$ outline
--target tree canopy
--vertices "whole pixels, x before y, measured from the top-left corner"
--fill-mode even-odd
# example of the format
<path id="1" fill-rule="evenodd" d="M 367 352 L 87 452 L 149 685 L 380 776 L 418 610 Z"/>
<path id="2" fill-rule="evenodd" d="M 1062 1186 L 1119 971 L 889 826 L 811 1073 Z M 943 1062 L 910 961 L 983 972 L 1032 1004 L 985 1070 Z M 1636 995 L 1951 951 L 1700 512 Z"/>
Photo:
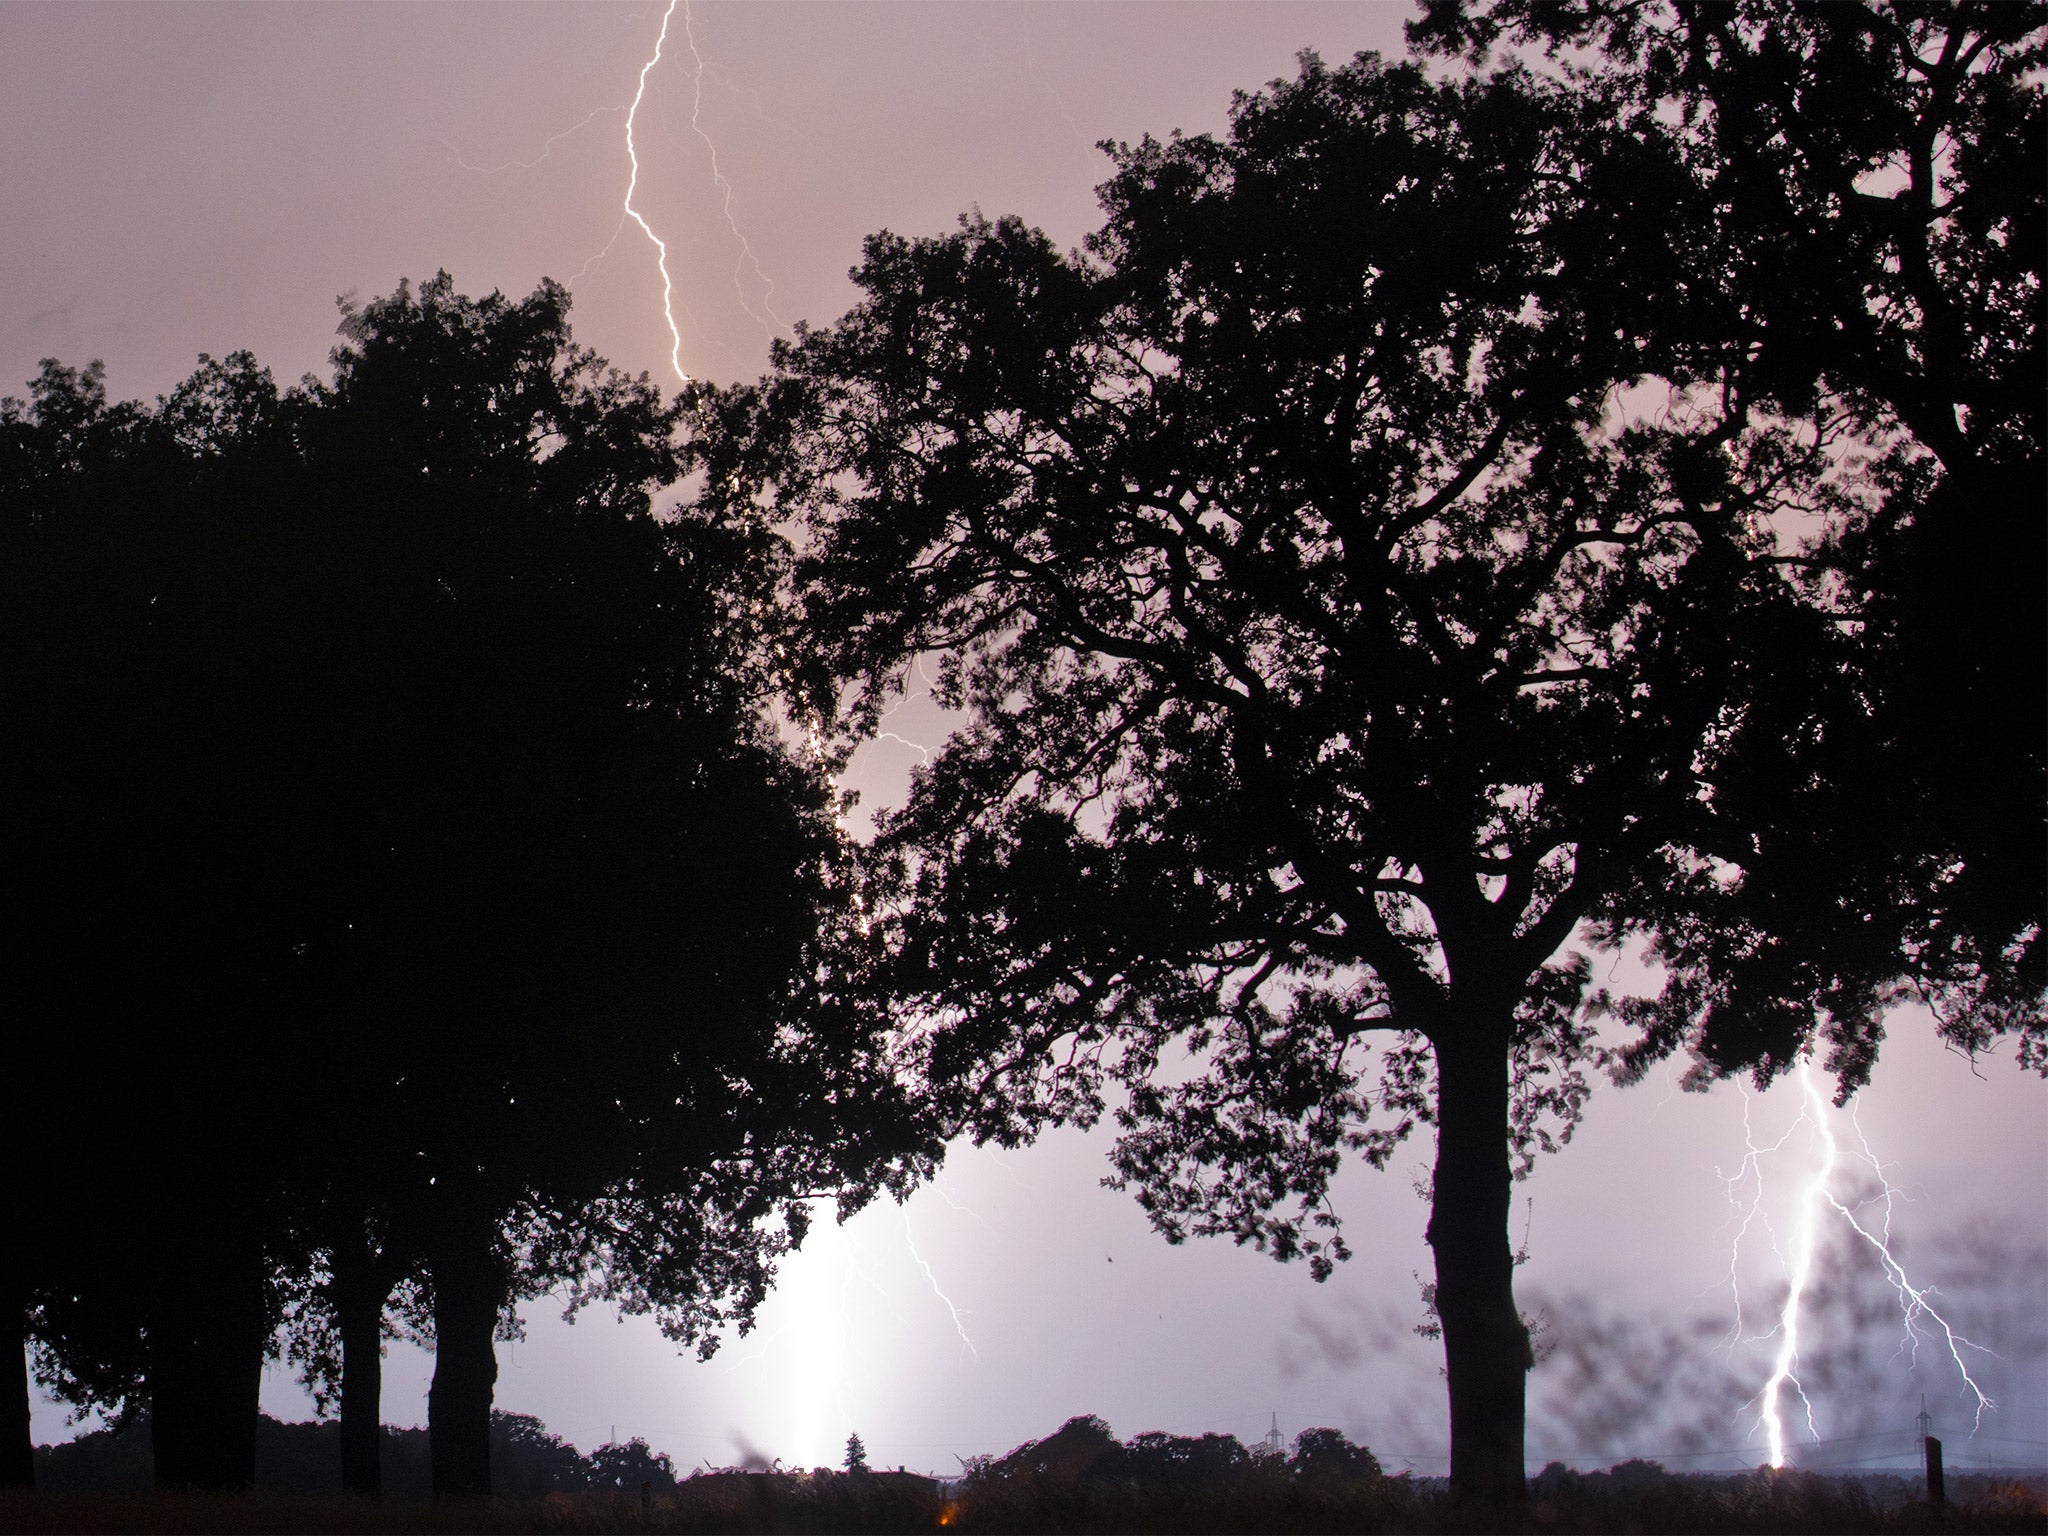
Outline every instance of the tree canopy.
<path id="1" fill-rule="evenodd" d="M 445 276 L 345 312 L 332 380 L 280 394 L 248 357 L 210 365 L 155 408 L 107 405 L 95 375 L 49 366 L 29 402 L 5 413 L 4 714 L 11 885 L 30 921 L 10 935 L 10 986 L 33 1031 L 33 1075 L 63 1088 L 19 1151 L 69 1118 L 101 1127 L 52 1205 L 94 1235 L 24 1265 L 52 1379 L 86 1402 L 148 1397 L 165 1482 L 245 1482 L 258 1364 L 292 1296 L 304 1361 L 350 1404 L 349 1376 L 368 1379 L 368 1475 L 375 1477 L 376 1355 L 385 1303 L 400 1280 L 418 1280 L 438 1352 L 433 1407 L 437 1487 L 487 1490 L 493 1335 L 518 1297 L 556 1286 L 657 1314 L 674 1337 L 711 1348 L 726 1325 L 746 1326 L 816 1194 L 856 1204 L 917 1160 L 871 1039 L 874 1014 L 843 999 L 854 895 L 821 765 L 777 734 L 762 624 L 781 554 L 761 522 L 655 512 L 652 494 L 678 477 L 677 407 L 570 342 L 565 291 L 468 299 Z M 174 1339 L 197 1407 L 175 1402 Z"/>
<path id="2" fill-rule="evenodd" d="M 1830 955 L 1830 925 L 1749 882 L 1799 835 L 1807 804 L 1854 804 L 1832 736 L 1860 719 L 1892 635 L 1860 609 L 1849 552 L 1892 540 L 1927 484 L 1923 457 L 1866 415 L 1848 385 L 1733 328 L 1700 323 L 1688 274 L 1720 270 L 1722 230 L 1698 207 L 1696 166 L 1651 104 L 1589 111 L 1580 85 L 1518 68 L 1441 78 L 1367 56 L 1238 98 L 1226 136 L 1113 146 L 1103 228 L 1064 254 L 1016 220 L 967 219 L 945 238 L 869 240 L 850 314 L 805 332 L 760 384 L 717 401 L 699 457 L 708 506 L 769 502 L 814 542 L 799 572 L 819 720 L 870 729 L 912 658 L 936 655 L 939 698 L 966 722 L 915 778 L 877 840 L 898 884 L 885 914 L 903 1013 L 931 1092 L 957 1125 L 1007 1143 L 1115 1104 L 1117 1174 L 1170 1239 L 1207 1231 L 1304 1256 L 1323 1275 L 1342 1254 L 1327 1183 L 1348 1154 L 1378 1162 L 1419 1122 L 1438 1130 L 1430 1235 L 1447 1353 L 1454 1483 L 1512 1501 L 1522 1490 L 1522 1375 L 1529 1361 L 1506 1234 L 1511 1161 L 1567 1135 L 1585 1095 L 1604 1006 L 1644 1029 L 1623 1066 L 1690 1043 L 1708 1071 L 1787 1067 L 1817 1035 L 1851 1086 L 1865 1071 L 1901 975 L 1955 1002 L 1963 1038 L 2039 1028 L 2038 985 L 1992 976 L 2010 957 L 1980 937 L 1920 964 L 1902 907 L 1875 910 L 1857 880 L 1901 879 L 1949 855 L 1940 845 L 1862 855 L 1840 815 L 1825 824 L 1848 858 L 1807 872 L 1819 894 L 1878 925 L 1852 955 Z M 1589 989 L 1585 946 L 1646 940 L 1669 962 L 1662 997 L 1621 1007 Z M 1741 912 L 1741 943 L 1723 942 L 1716 915 Z"/>
<path id="3" fill-rule="evenodd" d="M 1662 189 L 1661 214 L 1703 238 L 1667 244 L 1647 221 L 1615 265 L 1657 280 L 1614 283 L 1601 308 L 1642 338 L 1655 371 L 1702 379 L 1735 361 L 1753 398 L 1792 411 L 1839 411 L 1878 451 L 1884 499 L 1871 521 L 1828 545 L 1829 600 L 1858 643 L 1835 663 L 1856 673 L 1854 701 L 1823 725 L 1781 717 L 1749 733 L 1758 751 L 1729 790 L 1789 805 L 1778 835 L 1746 849 L 1744 888 L 1670 919 L 1662 952 L 1688 979 L 1649 1033 L 1655 1053 L 1690 1042 L 1726 1071 L 1753 1054 L 1738 1031 L 1689 1030 L 1684 1017 L 1750 1010 L 1732 979 L 1756 962 L 1763 934 L 1807 927 L 1804 963 L 1815 994 L 1854 1014 L 1853 992 L 1895 994 L 1902 972 L 1957 1046 L 1974 1052 L 2013 1032 L 2023 1061 L 2041 1066 L 2048 866 L 2038 855 L 2048 793 L 2048 613 L 2038 580 L 2048 555 L 2040 492 L 2048 476 L 2048 411 L 2040 324 L 2043 252 L 2048 250 L 2048 150 L 2038 73 L 2048 57 L 2048 15 L 2037 5 L 1858 3 L 1816 7 L 1430 2 L 1409 36 L 1425 52 L 1477 61 L 1504 44 L 1541 57 L 1573 112 L 1667 144 L 1679 173 Z M 1867 1073 L 1878 1035 L 1836 1052 L 1850 1083 Z M 1789 1020 L 1771 1049 L 1781 1065 L 1801 1033 Z M 1628 187 L 1586 186 L 1591 203 L 1627 198 Z"/>

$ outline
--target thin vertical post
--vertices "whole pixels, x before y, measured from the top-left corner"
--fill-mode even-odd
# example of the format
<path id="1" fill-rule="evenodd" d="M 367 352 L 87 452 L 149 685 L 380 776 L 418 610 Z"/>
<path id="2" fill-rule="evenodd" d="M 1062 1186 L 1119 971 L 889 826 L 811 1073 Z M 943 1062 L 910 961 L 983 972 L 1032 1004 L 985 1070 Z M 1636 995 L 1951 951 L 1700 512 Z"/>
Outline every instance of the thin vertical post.
<path id="1" fill-rule="evenodd" d="M 1924 1441 L 1928 1504 L 1934 1514 L 1939 1515 L 1945 1510 L 1945 1481 L 1941 1440 L 1930 1435 Z"/>

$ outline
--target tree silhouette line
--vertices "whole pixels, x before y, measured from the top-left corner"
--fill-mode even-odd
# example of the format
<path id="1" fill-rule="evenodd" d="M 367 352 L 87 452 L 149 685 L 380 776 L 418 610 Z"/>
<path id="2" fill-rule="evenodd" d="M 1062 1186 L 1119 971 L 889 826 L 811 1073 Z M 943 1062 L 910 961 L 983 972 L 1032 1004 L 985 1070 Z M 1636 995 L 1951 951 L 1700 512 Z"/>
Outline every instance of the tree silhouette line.
<path id="1" fill-rule="evenodd" d="M 548 1430 L 538 1417 L 495 1410 L 491 1414 L 491 1475 L 493 1495 L 500 1498 L 538 1498 L 555 1492 L 622 1496 L 637 1503 L 643 1491 L 670 1495 L 681 1483 L 672 1460 L 638 1438 L 598 1446 L 586 1454 Z M 149 1426 L 146 1413 L 119 1430 L 101 1428 L 59 1444 L 37 1447 L 37 1488 L 49 1492 L 147 1494 L 154 1485 Z M 332 1495 L 340 1491 L 339 1425 L 335 1422 L 287 1423 L 265 1415 L 259 1417 L 256 1433 L 255 1487 L 268 1494 Z M 426 1429 L 384 1426 L 381 1445 L 386 1492 L 419 1498 L 431 1492 L 430 1434 Z"/>
<path id="2" fill-rule="evenodd" d="M 1328 1273 L 1349 1252 L 1326 1190 L 1347 1158 L 1382 1164 L 1417 1126 L 1436 1133 L 1429 1227 L 1459 1497 L 1521 1505 L 1529 1335 L 1512 1290 L 1511 1180 L 1571 1132 L 1599 1068 L 1623 1082 L 1684 1051 L 1696 1086 L 1741 1071 L 1763 1083 L 1815 1052 L 1848 1094 L 1869 1077 L 1890 1007 L 1917 998 L 1962 1050 L 2014 1036 L 2021 1065 L 2048 1069 L 2042 986 L 2044 686 L 2041 6 L 1432 3 L 1409 29 L 1415 60 L 1321 62 L 1234 103 L 1228 133 L 1111 146 L 1101 229 L 1068 254 L 1017 220 L 970 216 L 948 237 L 869 239 L 848 316 L 779 344 L 758 383 L 659 397 L 570 343 L 563 290 L 471 301 L 437 280 L 345 311 L 333 379 L 282 391 L 239 353 L 150 406 L 109 404 L 98 374 L 51 365 L 0 417 L 0 701 L 20 1113 L 9 1118 L 6 1296 L 46 1382 L 74 1404 L 148 1407 L 163 1486 L 246 1485 L 260 1360 L 278 1341 L 340 1409 L 348 1486 L 375 1487 L 377 1342 L 393 1327 L 435 1342 L 430 1425 L 437 1492 L 485 1491 L 494 1337 L 542 1290 L 654 1313 L 684 1343 L 747 1323 L 816 1198 L 903 1193 L 958 1135 L 1016 1146 L 1050 1125 L 1115 1120 L 1114 1172 L 1168 1240 L 1219 1234 Z M 864 848 L 837 831 L 832 778 L 922 664 L 963 719 Z M 1653 965 L 1653 995 L 1608 996 L 1588 957 L 1630 948 Z"/>
<path id="3" fill-rule="evenodd" d="M 429 1415 L 436 1491 L 487 1492 L 494 1351 L 520 1300 L 550 1289 L 655 1315 L 671 1338 L 712 1347 L 726 1323 L 746 1325 L 821 1192 L 852 1205 L 916 1168 L 925 1139 L 884 1070 L 872 1010 L 846 993 L 854 890 L 823 771 L 772 729 L 760 656 L 777 552 L 764 530 L 652 513 L 651 491 L 681 477 L 676 407 L 571 344 L 563 290 L 468 300 L 445 277 L 345 312 L 332 380 L 280 392 L 248 356 L 211 362 L 153 407 L 108 404 L 98 373 L 50 365 L 4 417 L 4 716 L 16 1082 L 39 1085 L 9 1117 L 8 1211 L 10 1322 L 27 1319 L 41 1377 L 65 1401 L 117 1414 L 147 1406 L 161 1487 L 248 1485 L 262 1360 L 281 1340 L 316 1392 L 339 1405 L 346 1486 L 376 1490 L 380 1348 L 393 1326 L 435 1344 Z"/>

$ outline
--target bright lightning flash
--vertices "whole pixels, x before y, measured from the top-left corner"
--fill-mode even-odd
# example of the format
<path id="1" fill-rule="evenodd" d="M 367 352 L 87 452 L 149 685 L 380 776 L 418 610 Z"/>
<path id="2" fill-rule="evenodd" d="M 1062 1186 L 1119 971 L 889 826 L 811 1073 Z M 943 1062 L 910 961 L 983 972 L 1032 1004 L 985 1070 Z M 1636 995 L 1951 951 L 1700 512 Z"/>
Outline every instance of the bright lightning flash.
<path id="1" fill-rule="evenodd" d="M 1977 1426 L 1994 1405 L 1969 1372 L 1964 1350 L 1991 1353 L 1956 1333 L 1929 1300 L 1934 1288 L 1915 1286 L 1890 1248 L 1890 1223 L 1893 1204 L 1899 1196 L 1857 1125 L 1860 1157 L 1879 1181 L 1884 1220 L 1874 1231 L 1833 1188 L 1843 1157 L 1831 1123 L 1830 1109 L 1808 1060 L 1798 1068 L 1801 1110 L 1793 1126 L 1773 1144 L 1759 1144 L 1753 1132 L 1748 1094 L 1744 1096 L 1745 1156 L 1735 1175 L 1727 1180 L 1731 1202 L 1747 1205 L 1731 1248 L 1730 1279 L 1734 1286 L 1742 1241 L 1759 1219 L 1765 1181 L 1763 1159 L 1785 1148 L 1803 1126 L 1820 1149 L 1819 1161 L 1798 1191 L 1793 1210 L 1787 1293 L 1774 1327 L 1764 1336 L 1778 1339 L 1772 1370 L 1756 1398 L 1759 1423 L 1768 1438 L 1770 1466 L 1781 1469 L 1787 1461 L 1786 1435 L 1781 1403 L 1787 1387 L 1799 1398 L 1811 1437 L 1819 1439 L 1813 1404 L 1804 1391 L 1798 1376 L 1802 1306 L 1813 1278 L 1823 1219 L 1832 1210 L 1879 1255 L 1886 1278 L 1900 1299 L 1904 1337 L 1900 1349 L 1916 1359 L 1924 1324 L 1931 1319 L 1974 1402 Z M 1743 1340 L 1739 1289 L 1731 1343 Z M 1738 1191 L 1747 1188 L 1746 1202 L 1738 1200 Z"/>
<path id="2" fill-rule="evenodd" d="M 680 365 L 681 340 L 673 309 L 673 285 L 667 264 L 668 248 L 632 203 L 640 172 L 634 134 L 637 113 L 644 97 L 648 75 L 660 61 L 670 22 L 679 0 L 668 0 L 654 49 L 639 73 L 637 89 L 626 118 L 625 143 L 631 171 L 623 203 L 624 213 L 634 221 L 657 250 L 658 264 L 663 283 L 663 310 L 672 339 L 671 365 L 679 380 L 687 385 L 691 378 Z"/>
<path id="3" fill-rule="evenodd" d="M 1781 1469 L 1786 1460 L 1784 1429 L 1779 1410 L 1780 1392 L 1789 1381 L 1806 1410 L 1809 1431 L 1818 1439 L 1812 1408 L 1795 1373 L 1798 1362 L 1800 1309 L 1811 1275 L 1818 1241 L 1819 1207 L 1838 1161 L 1838 1149 L 1811 1076 L 1810 1064 L 1801 1063 L 1800 1078 L 1803 1099 L 1802 1116 L 1812 1116 L 1823 1148 L 1823 1159 L 1803 1191 L 1795 1208 L 1796 1232 L 1789 1287 L 1778 1325 L 1779 1345 L 1774 1368 L 1761 1393 L 1760 1418 L 1768 1434 L 1770 1466 Z"/>

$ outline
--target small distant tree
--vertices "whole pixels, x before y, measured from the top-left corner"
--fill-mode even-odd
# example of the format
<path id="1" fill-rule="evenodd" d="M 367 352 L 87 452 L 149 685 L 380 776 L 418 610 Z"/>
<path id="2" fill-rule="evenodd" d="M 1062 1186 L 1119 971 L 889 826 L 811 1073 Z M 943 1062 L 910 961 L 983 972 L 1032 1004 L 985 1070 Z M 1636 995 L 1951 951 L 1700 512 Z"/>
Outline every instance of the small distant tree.
<path id="1" fill-rule="evenodd" d="M 609 1443 L 593 1451 L 587 1459 L 590 1467 L 590 1485 L 594 1491 L 630 1494 L 645 1488 L 663 1492 L 672 1491 L 678 1484 L 674 1463 L 667 1454 L 653 1451 L 643 1438 L 636 1437 L 624 1443 Z"/>
<path id="2" fill-rule="evenodd" d="M 844 1467 L 849 1474 L 860 1474 L 869 1471 L 866 1450 L 860 1436 L 856 1433 L 850 1433 L 846 1441 Z"/>
<path id="3" fill-rule="evenodd" d="M 1380 1465 L 1368 1448 L 1352 1444 L 1339 1430 L 1319 1427 L 1304 1430 L 1297 1436 L 1293 1453 L 1287 1460 L 1288 1471 L 1303 1482 L 1326 1483 L 1376 1480 L 1383 1474 Z"/>

